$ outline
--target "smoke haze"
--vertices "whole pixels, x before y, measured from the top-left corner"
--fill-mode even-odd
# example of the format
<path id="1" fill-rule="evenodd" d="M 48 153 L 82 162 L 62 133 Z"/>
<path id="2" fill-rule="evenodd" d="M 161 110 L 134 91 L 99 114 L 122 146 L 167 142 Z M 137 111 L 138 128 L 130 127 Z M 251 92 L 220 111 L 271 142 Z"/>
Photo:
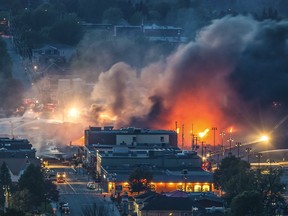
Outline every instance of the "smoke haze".
<path id="1" fill-rule="evenodd" d="M 276 22 L 267 20 L 261 22 L 247 16 L 240 16 L 232 17 L 228 16 L 214 21 L 211 24 L 200 30 L 194 40 L 186 44 L 180 46 L 166 58 L 149 64 L 143 68 L 139 68 L 129 65 L 129 61 L 116 63 L 109 70 L 99 73 L 91 98 L 101 112 L 100 116 L 114 121 L 115 127 L 134 126 L 167 129 L 175 129 L 175 121 L 180 125 L 185 125 L 185 133 L 188 134 L 193 124 L 193 130 L 202 131 L 213 126 L 217 126 L 219 131 L 235 126 L 235 131 L 240 130 L 261 129 L 266 128 L 271 129 L 284 117 L 287 100 L 286 96 L 288 91 L 287 80 L 287 71 L 288 67 L 287 58 L 287 41 L 288 25 L 287 21 Z M 91 58 L 99 58 L 91 54 Z M 124 55 L 132 50 L 127 50 Z"/>

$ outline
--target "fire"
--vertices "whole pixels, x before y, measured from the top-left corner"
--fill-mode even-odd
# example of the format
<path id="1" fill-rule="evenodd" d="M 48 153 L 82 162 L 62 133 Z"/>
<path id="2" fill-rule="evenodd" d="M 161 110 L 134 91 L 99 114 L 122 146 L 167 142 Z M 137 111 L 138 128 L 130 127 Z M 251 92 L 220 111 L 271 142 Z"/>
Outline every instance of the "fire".
<path id="1" fill-rule="evenodd" d="M 207 129 L 204 130 L 206 131 L 200 132 L 199 131 L 199 135 L 202 139 L 206 134 L 207 136 L 207 134 L 209 131 L 208 127 Z"/>
<path id="2" fill-rule="evenodd" d="M 229 132 L 232 133 L 233 132 L 233 128 L 231 127 Z"/>

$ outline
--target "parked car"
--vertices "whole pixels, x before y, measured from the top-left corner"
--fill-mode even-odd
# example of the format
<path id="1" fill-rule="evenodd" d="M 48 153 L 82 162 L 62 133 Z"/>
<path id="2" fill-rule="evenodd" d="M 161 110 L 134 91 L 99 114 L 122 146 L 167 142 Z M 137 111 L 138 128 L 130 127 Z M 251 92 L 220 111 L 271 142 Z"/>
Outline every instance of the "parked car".
<path id="1" fill-rule="evenodd" d="M 96 184 L 93 182 L 88 182 L 87 185 L 88 190 L 89 189 L 94 189 L 92 190 L 96 189 Z"/>
<path id="2" fill-rule="evenodd" d="M 70 210 L 69 205 L 67 202 L 60 202 L 59 205 L 59 209 L 61 212 L 62 213 L 66 214 L 70 214 Z"/>

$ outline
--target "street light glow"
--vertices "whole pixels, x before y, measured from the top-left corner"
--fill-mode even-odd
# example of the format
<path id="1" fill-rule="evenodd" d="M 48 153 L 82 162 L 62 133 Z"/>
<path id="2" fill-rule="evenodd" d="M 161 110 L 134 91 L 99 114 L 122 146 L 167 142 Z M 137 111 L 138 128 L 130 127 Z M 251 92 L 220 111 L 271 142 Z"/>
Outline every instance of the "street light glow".
<path id="1" fill-rule="evenodd" d="M 260 138 L 260 141 L 267 142 L 269 139 L 270 138 L 266 135 L 262 135 Z"/>
<path id="2" fill-rule="evenodd" d="M 71 108 L 68 113 L 70 115 L 68 116 L 74 117 L 78 116 L 79 113 L 77 109 L 75 108 Z"/>

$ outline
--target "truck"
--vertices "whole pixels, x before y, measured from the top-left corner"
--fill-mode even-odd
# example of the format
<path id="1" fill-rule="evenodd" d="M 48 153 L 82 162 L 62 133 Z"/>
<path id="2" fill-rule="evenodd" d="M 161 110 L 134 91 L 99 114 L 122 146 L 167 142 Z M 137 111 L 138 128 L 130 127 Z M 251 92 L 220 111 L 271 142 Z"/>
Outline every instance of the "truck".
<path id="1" fill-rule="evenodd" d="M 57 172 L 56 179 L 57 183 L 65 183 L 66 179 L 66 173 L 64 172 Z"/>

